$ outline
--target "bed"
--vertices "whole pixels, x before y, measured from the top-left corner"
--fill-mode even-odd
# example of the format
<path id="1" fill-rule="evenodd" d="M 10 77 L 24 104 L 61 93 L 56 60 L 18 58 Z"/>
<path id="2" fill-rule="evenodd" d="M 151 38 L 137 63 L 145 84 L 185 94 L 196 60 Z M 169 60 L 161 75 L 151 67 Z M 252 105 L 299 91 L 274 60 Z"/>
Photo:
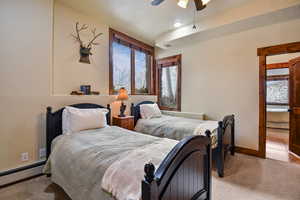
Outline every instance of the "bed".
<path id="1" fill-rule="evenodd" d="M 140 106 L 144 104 L 153 104 L 156 102 L 148 101 L 143 101 L 136 105 L 132 104 L 131 107 L 131 115 L 134 116 L 135 126 L 135 130 L 142 133 L 147 134 L 153 135 L 159 137 L 166 137 L 171 139 L 180 140 L 188 136 L 195 135 L 194 131 L 200 123 L 208 123 L 208 128 L 212 123 L 216 123 L 216 131 L 211 130 L 212 134 L 213 160 L 214 159 L 216 163 L 217 170 L 219 177 L 224 177 L 224 161 L 228 151 L 230 151 L 231 155 L 234 155 L 235 149 L 234 151 L 235 146 L 234 139 L 235 141 L 234 128 L 234 115 L 229 115 L 224 117 L 223 121 L 215 122 L 211 121 L 207 121 L 200 119 L 194 119 L 198 116 L 195 114 L 192 115 L 192 119 L 184 117 L 178 117 L 174 116 L 176 112 L 169 112 L 174 114 L 172 116 L 163 114 L 162 117 L 150 119 L 141 119 Z M 203 115 L 197 115 L 200 117 Z M 178 112 L 180 116 L 180 112 Z"/>
<path id="2" fill-rule="evenodd" d="M 123 175 L 128 177 L 121 181 L 129 183 L 136 182 L 140 188 L 140 195 L 142 200 L 165 200 L 169 199 L 194 200 L 211 200 L 211 152 L 210 131 L 206 132 L 207 136 L 193 136 L 185 138 L 179 142 L 174 140 L 165 139 L 146 135 L 112 126 L 108 126 L 100 129 L 82 131 L 71 135 L 66 135 L 62 134 L 62 115 L 64 108 L 52 113 L 52 107 L 47 107 L 47 121 L 46 132 L 47 144 L 47 163 L 45 168 L 45 172 L 52 181 L 62 187 L 70 197 L 74 200 L 80 199 L 93 200 L 99 199 L 104 200 L 110 200 L 114 199 L 111 195 L 101 189 L 101 183 L 106 175 L 110 168 L 116 164 L 121 164 L 125 170 Z M 164 155 L 159 154 L 159 162 L 145 162 L 135 173 L 142 173 L 142 178 L 135 182 L 137 175 L 130 172 L 130 164 L 142 162 L 139 160 L 131 160 L 126 163 L 122 162 L 124 158 L 142 149 L 152 149 L 158 151 L 165 152 Z M 83 103 L 70 106 L 81 109 L 102 108 L 106 108 L 100 105 Z M 105 107 L 109 110 L 106 116 L 108 124 L 110 123 L 110 106 Z"/>

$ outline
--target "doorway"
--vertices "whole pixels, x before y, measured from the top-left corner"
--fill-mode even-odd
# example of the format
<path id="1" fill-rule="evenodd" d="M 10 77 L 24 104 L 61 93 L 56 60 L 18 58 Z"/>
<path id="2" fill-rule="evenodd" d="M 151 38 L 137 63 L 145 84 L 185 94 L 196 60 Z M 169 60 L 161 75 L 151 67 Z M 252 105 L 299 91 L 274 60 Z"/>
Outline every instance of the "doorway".
<path id="1" fill-rule="evenodd" d="M 289 100 L 289 61 L 292 59 L 300 56 L 300 53 L 292 53 L 288 54 L 283 54 L 279 55 L 267 56 L 266 75 L 266 114 L 266 158 L 268 158 L 287 162 L 291 162 L 299 160 L 300 164 L 300 158 L 298 159 L 294 154 L 289 151 L 289 139 L 290 135 L 289 118 L 289 107 L 290 109 Z"/>
<path id="2" fill-rule="evenodd" d="M 300 59 L 298 64 L 292 64 L 295 58 L 300 58 L 300 43 L 292 43 L 258 49 L 258 53 L 260 61 L 260 95 L 259 130 L 259 151 L 258 156 L 277 160 L 296 163 L 300 164 L 300 144 L 300 131 L 295 122 L 299 123 L 297 112 L 297 104 L 300 103 L 296 97 L 300 90 L 296 90 L 294 89 L 300 87 L 300 83 L 298 79 L 300 76 Z"/>

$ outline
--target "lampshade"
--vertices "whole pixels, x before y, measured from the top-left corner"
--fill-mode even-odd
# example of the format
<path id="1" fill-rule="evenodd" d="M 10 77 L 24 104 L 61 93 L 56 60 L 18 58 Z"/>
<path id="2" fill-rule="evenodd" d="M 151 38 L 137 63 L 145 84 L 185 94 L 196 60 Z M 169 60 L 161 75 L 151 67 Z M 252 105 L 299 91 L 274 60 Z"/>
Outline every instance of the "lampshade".
<path id="1" fill-rule="evenodd" d="M 187 8 L 187 7 L 189 0 L 179 0 L 178 2 L 178 6 L 182 7 L 183 8 Z"/>
<path id="2" fill-rule="evenodd" d="M 179 6 L 183 8 L 187 8 L 189 1 L 190 0 L 178 0 L 178 6 Z M 205 5 L 209 2 L 211 1 L 209 0 L 201 0 L 203 4 L 204 5 Z"/>
<path id="3" fill-rule="evenodd" d="M 204 5 L 205 5 L 211 0 L 202 0 L 203 4 Z"/>
<path id="4" fill-rule="evenodd" d="M 118 95 L 117 100 L 123 101 L 128 99 L 128 94 L 126 89 L 124 88 L 120 88 L 119 91 Z"/>

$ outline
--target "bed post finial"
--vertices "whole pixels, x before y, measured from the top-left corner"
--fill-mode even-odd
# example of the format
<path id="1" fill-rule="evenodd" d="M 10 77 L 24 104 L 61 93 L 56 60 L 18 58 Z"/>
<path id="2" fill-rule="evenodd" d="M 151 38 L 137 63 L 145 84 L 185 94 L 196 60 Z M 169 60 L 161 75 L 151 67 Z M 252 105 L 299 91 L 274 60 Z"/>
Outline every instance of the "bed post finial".
<path id="1" fill-rule="evenodd" d="M 206 130 L 205 133 L 206 136 L 210 138 L 211 134 L 210 130 Z"/>
<path id="2" fill-rule="evenodd" d="M 219 121 L 218 123 L 219 127 L 223 128 L 223 121 Z"/>
<path id="3" fill-rule="evenodd" d="M 134 105 L 134 103 L 131 103 L 131 107 L 130 111 L 132 116 L 135 116 Z"/>
<path id="4" fill-rule="evenodd" d="M 144 168 L 145 176 L 144 176 L 146 181 L 149 183 L 151 183 L 154 179 L 155 166 L 151 163 L 147 163 L 149 164 L 145 164 Z"/>
<path id="5" fill-rule="evenodd" d="M 110 109 L 110 104 L 107 104 L 107 109 Z"/>
<path id="6" fill-rule="evenodd" d="M 50 107 L 47 107 L 47 113 L 52 113 L 52 107 L 48 106 Z"/>

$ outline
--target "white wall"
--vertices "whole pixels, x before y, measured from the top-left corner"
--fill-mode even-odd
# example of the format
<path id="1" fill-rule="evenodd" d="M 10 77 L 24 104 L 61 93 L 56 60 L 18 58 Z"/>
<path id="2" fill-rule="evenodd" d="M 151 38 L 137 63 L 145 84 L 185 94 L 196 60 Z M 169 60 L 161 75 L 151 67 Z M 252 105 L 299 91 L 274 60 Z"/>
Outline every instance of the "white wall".
<path id="1" fill-rule="evenodd" d="M 100 91 L 100 93 L 108 95 L 109 91 L 109 54 L 108 50 L 109 42 L 109 26 L 98 22 L 97 18 L 84 15 L 64 5 L 57 0 L 54 7 L 54 51 L 53 92 L 56 95 L 68 95 L 71 91 L 78 90 L 80 85 L 91 85 L 93 91 Z M 81 38 L 84 43 L 86 43 L 91 40 L 92 36 L 91 29 L 96 28 L 97 33 L 104 33 L 95 41 L 100 44 L 97 46 L 93 46 L 92 51 L 93 55 L 90 58 L 91 64 L 86 64 L 78 62 L 79 58 L 79 43 L 74 40 L 71 34 L 75 34 L 75 25 L 77 21 L 81 25 L 85 24 L 89 26 L 89 29 L 81 32 Z"/>
<path id="2" fill-rule="evenodd" d="M 238 146 L 254 149 L 258 151 L 258 124 L 259 102 L 259 70 L 257 52 L 257 48 L 291 42 L 300 41 L 300 20 L 298 19 L 276 24 L 263 26 L 256 28 L 225 31 L 223 30 L 215 30 L 196 37 L 187 39 L 179 45 L 167 50 L 159 50 L 155 53 L 159 58 L 181 53 L 182 57 L 182 111 L 195 111 L 205 113 L 209 119 L 219 120 L 227 114 L 236 114 L 236 142 Z"/>
<path id="3" fill-rule="evenodd" d="M 41 114 L 47 104 L 46 98 L 50 93 L 50 69 L 51 63 L 52 1 L 28 0 L 29 1 L 13 0 L 2 0 L 0 3 L 0 36 L 0 42 L 2 46 L 0 53 L 1 66 L 0 71 L 0 91 L 0 108 L 1 112 L 0 121 L 0 170 L 15 167 L 22 164 L 20 161 L 20 156 L 21 152 L 29 152 L 30 158 L 30 162 L 37 159 L 36 152 L 40 143 L 41 127 Z"/>
<path id="4" fill-rule="evenodd" d="M 114 102 L 115 97 L 106 95 L 98 96 L 83 96 L 53 95 L 52 86 L 56 85 L 56 89 L 57 93 L 65 93 L 73 87 L 79 86 L 84 80 L 93 85 L 97 89 L 104 91 L 107 84 L 102 84 L 102 77 L 107 83 L 107 77 L 102 74 L 102 69 L 107 76 L 108 63 L 107 60 L 108 48 L 106 42 L 107 35 L 102 38 L 101 44 L 96 51 L 99 57 L 92 57 L 95 59 L 92 65 L 81 65 L 77 63 L 78 59 L 76 51 L 76 44 L 73 44 L 68 36 L 72 17 L 76 16 L 76 11 L 72 11 L 67 8 L 58 8 L 65 13 L 60 13 L 58 17 L 66 16 L 66 20 L 59 21 L 59 26 L 66 26 L 61 35 L 56 31 L 58 41 L 53 41 L 53 0 L 0 0 L 0 43 L 2 48 L 0 50 L 0 123 L 0 171 L 31 163 L 39 160 L 39 149 L 45 146 L 45 114 L 47 106 L 53 106 L 54 110 L 66 105 L 82 102 L 87 102 L 105 105 L 113 102 L 113 114 L 118 113 L 118 103 Z M 132 96 L 127 103 L 136 102 L 147 99 L 152 100 L 156 100 L 156 96 Z M 20 162 L 21 152 L 29 152 L 29 162 Z M 107 25 L 99 25 L 97 28 L 107 34 L 107 29 L 105 32 Z M 70 82 L 61 82 L 60 72 L 64 75 L 66 79 L 70 79 Z M 77 76 L 85 69 L 89 75 Z M 56 48 L 52 49 L 52 44 L 56 44 Z M 55 55 L 53 64 L 52 51 Z M 80 12 L 77 16 L 81 19 Z M 89 19 L 83 21 L 88 23 Z"/>

